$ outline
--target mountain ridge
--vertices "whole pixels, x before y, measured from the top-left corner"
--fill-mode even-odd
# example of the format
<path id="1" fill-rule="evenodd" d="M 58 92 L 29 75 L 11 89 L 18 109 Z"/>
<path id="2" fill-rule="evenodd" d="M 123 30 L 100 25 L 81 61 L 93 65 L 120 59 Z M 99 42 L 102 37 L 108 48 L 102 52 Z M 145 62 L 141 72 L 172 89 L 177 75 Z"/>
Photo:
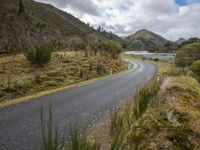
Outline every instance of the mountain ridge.
<path id="1" fill-rule="evenodd" d="M 159 48 L 165 45 L 166 43 L 170 42 L 172 42 L 155 33 L 146 29 L 143 29 L 139 30 L 133 34 L 130 35 L 124 40 L 130 44 L 129 48 L 136 49 L 148 49 Z"/>

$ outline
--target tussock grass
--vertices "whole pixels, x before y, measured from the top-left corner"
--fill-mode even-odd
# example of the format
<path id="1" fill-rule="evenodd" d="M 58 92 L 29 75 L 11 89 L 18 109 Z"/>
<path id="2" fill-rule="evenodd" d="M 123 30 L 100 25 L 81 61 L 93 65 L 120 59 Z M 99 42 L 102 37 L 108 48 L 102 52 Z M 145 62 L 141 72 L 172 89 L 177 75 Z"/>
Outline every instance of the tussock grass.
<path id="1" fill-rule="evenodd" d="M 126 135 L 131 128 L 132 123 L 133 123 L 141 117 L 150 105 L 154 100 L 155 99 L 160 88 L 160 83 L 157 83 L 157 82 L 154 78 L 151 82 L 139 90 L 137 92 L 133 98 L 132 96 L 132 101 L 123 109 L 115 109 L 110 113 L 111 119 L 111 134 L 113 139 L 111 147 L 112 150 L 119 150 L 124 148 L 123 141 Z"/>
<path id="2" fill-rule="evenodd" d="M 121 71 L 127 69 L 127 64 L 119 59 L 115 60 L 110 58 L 104 57 L 99 54 L 85 58 L 83 52 L 56 52 L 52 54 L 51 62 L 42 67 L 39 68 L 31 66 L 24 56 L 20 54 L 15 56 L 6 56 L 0 57 L 0 102 L 12 101 L 14 99 L 35 94 L 39 92 L 47 91 L 65 86 L 100 77 L 100 76 L 109 75 L 111 67 L 114 74 Z"/>
<path id="3" fill-rule="evenodd" d="M 41 144 L 36 148 L 39 150 L 58 150 L 59 148 L 62 149 L 66 149 L 67 147 L 66 143 L 65 142 L 65 137 L 63 136 L 61 137 L 59 132 L 57 128 L 55 128 L 55 125 L 53 121 L 52 110 L 51 104 L 49 104 L 49 113 L 48 120 L 46 123 L 43 110 L 43 108 L 41 105 L 41 111 L 40 115 L 41 123 Z"/>
<path id="4" fill-rule="evenodd" d="M 141 89 L 139 90 L 138 95 L 137 93 L 134 99 L 134 104 L 135 102 L 133 109 L 133 113 L 135 121 L 136 120 L 140 118 L 144 113 L 147 109 L 150 103 L 153 99 L 156 99 L 156 96 L 159 91 L 160 87 L 160 83 L 158 83 L 154 80 L 153 80 L 148 84 L 150 85 L 145 86 Z"/>
<path id="5" fill-rule="evenodd" d="M 50 103 L 49 106 L 49 112 L 48 121 L 46 122 L 44 117 L 43 108 L 41 105 L 41 115 L 40 113 L 41 119 L 41 140 L 39 146 L 36 147 L 36 149 L 41 150 L 99 150 L 100 146 L 94 139 L 89 139 L 86 135 L 85 133 L 79 132 L 81 131 L 77 128 L 79 127 L 71 127 L 70 133 L 68 137 L 68 135 L 64 135 L 62 132 L 61 133 L 54 123 L 54 120 L 52 114 L 52 107 Z"/>
<path id="6" fill-rule="evenodd" d="M 88 139 L 88 138 L 85 134 L 81 134 L 79 130 L 76 128 L 72 129 L 71 130 L 70 137 L 68 147 L 67 149 L 70 150 L 98 150 L 100 149 L 100 145 L 93 139 Z"/>

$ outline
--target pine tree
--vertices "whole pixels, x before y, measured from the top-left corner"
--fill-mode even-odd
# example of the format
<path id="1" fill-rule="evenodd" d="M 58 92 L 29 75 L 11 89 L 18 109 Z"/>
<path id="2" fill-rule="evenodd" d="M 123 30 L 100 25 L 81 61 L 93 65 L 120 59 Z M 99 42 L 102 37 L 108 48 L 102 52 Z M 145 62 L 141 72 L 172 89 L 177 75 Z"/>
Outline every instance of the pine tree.
<path id="1" fill-rule="evenodd" d="M 113 38 L 112 33 L 110 30 L 110 39 L 112 39 Z"/>
<path id="2" fill-rule="evenodd" d="M 25 8 L 22 0 L 19 0 L 19 16 L 21 14 L 25 15 Z"/>
<path id="3" fill-rule="evenodd" d="M 101 26 L 98 27 L 98 32 L 101 32 Z"/>

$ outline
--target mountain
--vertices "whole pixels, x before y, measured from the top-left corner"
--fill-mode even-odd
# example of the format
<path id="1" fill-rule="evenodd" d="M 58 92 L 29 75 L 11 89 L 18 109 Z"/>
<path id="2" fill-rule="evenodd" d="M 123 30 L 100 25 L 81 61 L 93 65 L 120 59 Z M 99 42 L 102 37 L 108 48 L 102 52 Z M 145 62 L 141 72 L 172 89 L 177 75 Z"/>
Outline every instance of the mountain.
<path id="1" fill-rule="evenodd" d="M 183 38 L 181 38 L 174 43 L 177 43 L 179 45 L 180 45 L 187 40 Z"/>
<path id="2" fill-rule="evenodd" d="M 183 41 L 185 42 L 182 42 L 180 46 L 187 45 L 185 44 L 190 44 L 196 42 L 200 42 L 200 38 L 196 37 L 191 37 L 193 38 L 188 38 L 190 39 Z"/>
<path id="3" fill-rule="evenodd" d="M 125 40 L 126 41 L 129 43 L 129 48 L 134 49 L 140 50 L 141 49 L 146 49 L 159 48 L 163 46 L 168 42 L 169 42 L 169 41 L 159 35 L 152 32 L 148 30 L 144 29 L 143 29 L 141 30 L 140 30 L 133 34 L 127 37 Z"/>
<path id="4" fill-rule="evenodd" d="M 115 35 L 104 31 L 98 31 L 94 29 L 89 24 L 85 24 L 77 18 L 68 13 L 58 9 L 51 5 L 33 1 L 34 0 L 1 0 L 0 3 L 0 46 L 0 50 L 21 49 L 25 49 L 37 44 L 46 43 L 51 43 L 54 47 L 59 48 L 66 48 L 69 44 L 70 39 L 74 38 L 77 40 L 82 40 L 87 43 L 87 36 L 92 34 L 92 37 L 97 36 L 101 38 L 111 38 L 119 42 L 123 43 L 122 39 Z"/>

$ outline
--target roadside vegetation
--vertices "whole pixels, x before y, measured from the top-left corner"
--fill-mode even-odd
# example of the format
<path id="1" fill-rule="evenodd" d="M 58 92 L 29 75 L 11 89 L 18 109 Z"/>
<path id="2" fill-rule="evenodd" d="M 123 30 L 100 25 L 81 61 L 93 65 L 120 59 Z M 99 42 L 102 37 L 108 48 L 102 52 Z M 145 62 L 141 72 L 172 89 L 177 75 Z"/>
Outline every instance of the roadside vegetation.
<path id="1" fill-rule="evenodd" d="M 109 125 L 110 132 L 108 136 L 111 142 L 106 144 L 108 148 L 113 150 L 152 149 L 175 149 L 179 150 L 198 149 L 200 146 L 200 108 L 200 94 L 199 73 L 199 58 L 197 58 L 200 54 L 199 43 L 192 42 L 194 43 L 185 44 L 178 50 L 175 63 L 158 60 L 149 61 L 152 63 L 156 63 L 159 67 L 158 74 L 160 76 L 155 76 L 150 82 L 139 89 L 134 96 L 130 96 L 127 100 L 126 104 L 124 104 L 112 110 L 110 114 Z M 123 55 L 121 57 L 132 59 L 139 59 L 134 56 Z M 187 60 L 182 62 L 182 58 Z M 179 64 L 179 59 L 181 63 Z"/>
<path id="2" fill-rule="evenodd" d="M 81 51 L 61 52 L 53 52 L 51 58 L 51 49 L 46 49 L 36 48 L 27 53 L 8 56 L 4 56 L 0 57 L 0 79 L 1 77 L 0 86 L 0 102 L 6 102 L 11 101 L 16 98 L 28 95 L 37 93 L 42 91 L 46 91 L 57 88 L 69 85 L 83 81 L 107 75 L 109 75 L 112 69 L 112 73 L 116 73 L 127 69 L 127 64 L 118 58 L 114 59 L 105 52 L 99 52 L 95 55 L 89 54 L 85 58 L 85 52 Z"/>
<path id="3" fill-rule="evenodd" d="M 41 111 L 40 115 L 41 123 L 41 130 L 40 128 L 41 138 L 40 143 L 34 143 L 37 145 L 33 148 L 35 149 L 42 150 L 85 150 L 97 150 L 101 147 L 100 146 L 95 140 L 91 139 L 90 139 L 85 135 L 87 134 L 82 132 L 77 128 L 79 127 L 71 127 L 70 133 L 69 136 L 65 135 L 64 136 L 64 132 L 61 132 L 57 127 L 57 126 L 54 121 L 53 114 L 53 110 L 51 104 L 49 104 L 49 114 L 48 119 L 44 117 L 43 107 L 41 105 Z"/>
<path id="4" fill-rule="evenodd" d="M 100 26 L 96 29 L 89 25 L 82 22 L 78 19 L 69 14 L 49 5 L 33 1 L 19 0 L 12 0 L 0 2 L 1 10 L 0 25 L 1 29 L 0 34 L 0 108 L 19 98 L 26 96 L 35 95 L 40 92 L 47 91 L 80 82 L 110 74 L 119 72 L 127 68 L 126 64 L 118 58 L 118 56 L 122 50 L 123 40 L 111 32 L 108 32 Z"/>
<path id="5" fill-rule="evenodd" d="M 182 150 L 195 149 L 199 149 L 200 138 L 200 134 L 199 123 L 200 119 L 199 116 L 200 112 L 199 107 L 200 93 L 200 86 L 198 82 L 194 79 L 190 77 L 182 76 L 176 77 L 167 77 L 164 81 L 157 96 L 156 101 L 152 101 L 152 107 L 149 107 L 142 117 L 132 124 L 132 128 L 127 134 L 123 142 L 124 149 L 172 149 Z"/>
<path id="6" fill-rule="evenodd" d="M 191 65 L 192 65 L 193 62 L 199 60 L 200 58 L 200 42 L 193 42 L 195 43 L 183 45 L 177 52 L 176 54 L 176 58 L 175 62 L 176 66 L 181 67 L 187 67 Z"/>

